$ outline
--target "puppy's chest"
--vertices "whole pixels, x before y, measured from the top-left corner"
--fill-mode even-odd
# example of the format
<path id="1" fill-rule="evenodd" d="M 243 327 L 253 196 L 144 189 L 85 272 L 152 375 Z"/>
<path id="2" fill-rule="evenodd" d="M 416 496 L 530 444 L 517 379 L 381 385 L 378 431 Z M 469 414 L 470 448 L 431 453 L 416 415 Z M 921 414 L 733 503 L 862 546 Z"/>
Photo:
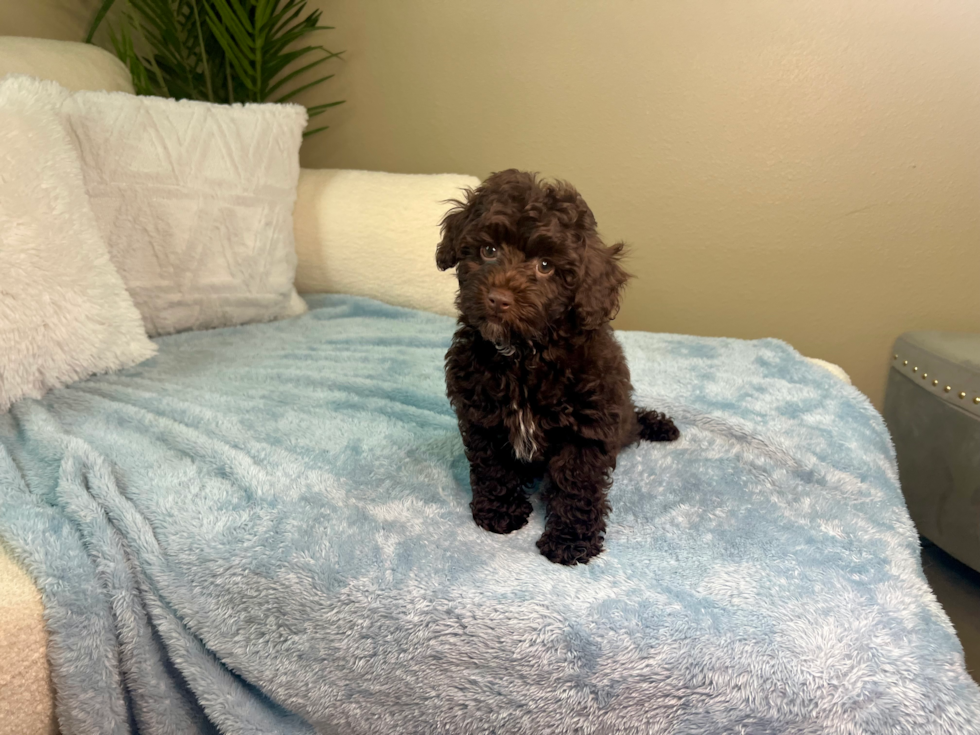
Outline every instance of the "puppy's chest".
<path id="1" fill-rule="evenodd" d="M 502 422 L 508 433 L 509 440 L 517 459 L 528 462 L 542 459 L 547 446 L 547 430 L 556 426 L 555 415 L 559 401 L 555 400 L 561 389 L 544 373 L 525 372 L 521 374 L 508 375 L 504 381 L 505 390 L 501 391 L 499 408 Z"/>
<path id="2" fill-rule="evenodd" d="M 544 439 L 540 420 L 531 401 L 527 385 L 514 385 L 507 400 L 501 404 L 501 418 L 508 432 L 510 443 L 517 459 L 527 462 L 540 458 L 544 448 Z"/>

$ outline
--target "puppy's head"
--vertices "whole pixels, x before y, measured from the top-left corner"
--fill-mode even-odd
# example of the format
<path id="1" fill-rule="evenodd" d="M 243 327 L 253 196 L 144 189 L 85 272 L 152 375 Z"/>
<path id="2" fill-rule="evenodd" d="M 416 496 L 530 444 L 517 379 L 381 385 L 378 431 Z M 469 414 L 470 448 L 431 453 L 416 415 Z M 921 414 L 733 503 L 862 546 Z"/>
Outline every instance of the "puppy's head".
<path id="1" fill-rule="evenodd" d="M 618 264 L 623 252 L 622 242 L 607 248 L 597 234 L 595 217 L 578 192 L 567 183 L 540 183 L 534 175 L 511 169 L 494 174 L 451 209 L 442 222 L 442 239 L 436 251 L 436 262 L 441 271 L 455 266 L 459 283 L 457 303 L 464 321 L 479 330 L 484 337 L 502 348 L 517 340 L 542 340 L 552 331 L 596 330 L 618 313 L 621 289 L 629 277 Z"/>

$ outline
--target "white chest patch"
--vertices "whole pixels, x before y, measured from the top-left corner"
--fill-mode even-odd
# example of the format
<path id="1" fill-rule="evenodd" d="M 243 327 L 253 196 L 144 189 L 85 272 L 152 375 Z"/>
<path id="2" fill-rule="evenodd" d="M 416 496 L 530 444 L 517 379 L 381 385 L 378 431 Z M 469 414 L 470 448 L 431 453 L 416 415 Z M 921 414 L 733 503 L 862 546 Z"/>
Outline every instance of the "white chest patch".
<path id="1" fill-rule="evenodd" d="M 512 406 L 515 412 L 515 421 L 510 427 L 510 440 L 514 450 L 515 457 L 519 460 L 527 462 L 532 460 L 538 452 L 538 445 L 535 438 L 537 430 L 532 412 L 526 407 L 519 407 L 516 402 Z"/>

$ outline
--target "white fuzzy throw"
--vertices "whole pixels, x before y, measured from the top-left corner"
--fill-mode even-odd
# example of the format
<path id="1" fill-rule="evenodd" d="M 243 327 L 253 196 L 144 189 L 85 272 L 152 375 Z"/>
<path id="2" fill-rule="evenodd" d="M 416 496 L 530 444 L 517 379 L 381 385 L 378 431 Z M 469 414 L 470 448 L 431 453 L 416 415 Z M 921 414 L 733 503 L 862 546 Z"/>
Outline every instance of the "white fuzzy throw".
<path id="1" fill-rule="evenodd" d="M 300 292 L 329 292 L 371 297 L 394 305 L 420 309 L 446 315 L 455 315 L 454 299 L 457 288 L 456 274 L 439 272 L 435 264 L 435 249 L 439 239 L 439 225 L 449 206 L 446 200 L 461 197 L 465 188 L 478 186 L 479 181 L 476 177 L 454 174 L 426 175 L 385 173 L 349 170 L 305 170 L 301 172 L 294 224 L 299 262 L 296 285 Z"/>
<path id="2" fill-rule="evenodd" d="M 296 258 L 291 222 L 299 170 L 298 154 L 307 115 L 300 105 L 251 104 L 231 106 L 102 92 L 78 92 L 61 107 L 81 153 L 86 187 L 100 228 L 108 244 L 110 255 L 139 309 L 150 336 L 271 320 L 304 313 L 306 307 L 294 289 Z"/>
<path id="3" fill-rule="evenodd" d="M 49 390 L 98 373 L 133 365 L 155 354 L 156 346 L 147 339 L 140 316 L 110 260 L 87 200 L 77 155 L 58 116 L 58 106 L 67 93 L 58 84 L 13 74 L 0 82 L 0 412 L 6 411 L 14 401 L 26 396 L 38 398 Z"/>

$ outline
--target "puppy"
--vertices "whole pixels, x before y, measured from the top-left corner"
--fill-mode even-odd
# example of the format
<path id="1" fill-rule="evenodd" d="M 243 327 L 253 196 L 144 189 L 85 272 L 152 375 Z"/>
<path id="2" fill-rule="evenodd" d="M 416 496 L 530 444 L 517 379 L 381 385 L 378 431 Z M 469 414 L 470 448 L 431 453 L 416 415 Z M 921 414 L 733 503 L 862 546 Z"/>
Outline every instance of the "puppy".
<path id="1" fill-rule="evenodd" d="M 607 248 L 598 236 L 594 215 L 576 190 L 566 183 L 540 183 L 533 174 L 510 170 L 496 173 L 452 208 L 444 218 L 435 259 L 440 270 L 457 269 L 459 324 L 446 358 L 447 393 L 456 413 L 470 467 L 473 518 L 484 530 L 504 534 L 525 526 L 532 508 L 525 492 L 536 479 L 546 476 L 542 491 L 547 508 L 546 529 L 536 545 L 550 561 L 567 565 L 586 563 L 602 551 L 609 505 L 607 495 L 619 450 L 640 440 L 673 441 L 680 435 L 672 421 L 661 413 L 634 408 L 628 366 L 609 324 L 619 309 L 620 293 L 629 276 L 621 267 L 622 242 Z"/>

